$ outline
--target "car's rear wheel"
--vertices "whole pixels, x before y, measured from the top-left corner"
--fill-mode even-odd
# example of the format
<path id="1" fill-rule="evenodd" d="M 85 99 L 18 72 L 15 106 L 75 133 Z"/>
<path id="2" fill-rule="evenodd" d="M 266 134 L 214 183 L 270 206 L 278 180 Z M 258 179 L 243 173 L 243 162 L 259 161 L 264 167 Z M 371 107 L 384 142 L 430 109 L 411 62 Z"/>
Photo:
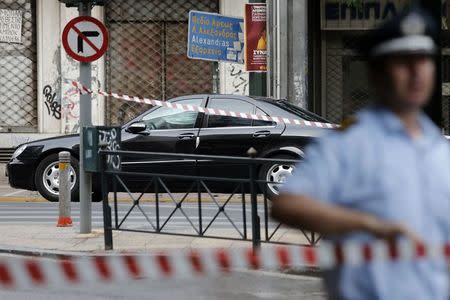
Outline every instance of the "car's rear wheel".
<path id="1" fill-rule="evenodd" d="M 270 163 L 262 166 L 259 173 L 259 179 L 267 183 L 261 183 L 260 187 L 270 200 L 272 200 L 278 196 L 282 185 L 292 173 L 295 167 L 294 164 L 282 163 Z M 273 159 L 281 159 L 279 160 L 287 159 L 294 160 L 299 158 L 290 155 L 284 154 L 280 154 L 270 158 Z"/>
<path id="2" fill-rule="evenodd" d="M 57 202 L 59 199 L 59 168 L 58 163 L 59 161 L 57 152 L 46 157 L 41 161 L 36 169 L 35 178 L 35 184 L 38 191 L 43 197 L 52 202 Z M 71 157 L 71 165 L 69 171 L 69 176 L 71 188 L 71 201 L 79 201 L 79 166 L 78 161 L 75 157 Z"/>

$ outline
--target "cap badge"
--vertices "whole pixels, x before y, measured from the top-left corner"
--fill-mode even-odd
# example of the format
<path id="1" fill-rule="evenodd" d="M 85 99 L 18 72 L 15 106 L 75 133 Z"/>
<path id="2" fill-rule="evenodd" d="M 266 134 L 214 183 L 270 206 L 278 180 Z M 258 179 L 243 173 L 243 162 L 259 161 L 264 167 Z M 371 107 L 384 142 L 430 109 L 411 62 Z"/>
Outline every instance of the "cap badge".
<path id="1" fill-rule="evenodd" d="M 405 35 L 421 35 L 425 34 L 426 28 L 426 24 L 424 19 L 419 15 L 415 13 L 411 13 L 413 14 L 408 15 L 401 23 L 400 25 L 402 34 Z"/>

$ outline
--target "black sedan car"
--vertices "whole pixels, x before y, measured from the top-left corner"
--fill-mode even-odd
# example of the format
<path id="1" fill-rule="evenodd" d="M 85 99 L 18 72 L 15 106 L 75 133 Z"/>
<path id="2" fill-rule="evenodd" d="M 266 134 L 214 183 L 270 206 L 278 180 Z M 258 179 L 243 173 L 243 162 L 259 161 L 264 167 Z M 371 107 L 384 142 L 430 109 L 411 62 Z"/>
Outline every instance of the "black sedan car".
<path id="1" fill-rule="evenodd" d="M 303 155 L 302 149 L 311 138 L 321 135 L 326 129 L 291 125 L 269 121 L 261 121 L 228 116 L 211 115 L 165 107 L 153 107 L 122 126 L 122 149 L 126 150 L 160 152 L 236 156 L 247 156 L 248 148 L 253 147 L 257 150 L 258 157 L 290 159 L 301 159 Z M 16 150 L 7 166 L 7 173 L 11 187 L 32 190 L 36 190 L 49 201 L 58 201 L 59 187 L 58 152 L 66 150 L 72 153 L 71 181 L 72 189 L 72 199 L 78 200 L 78 181 L 79 135 L 64 136 L 40 140 L 20 145 Z M 267 98 L 223 95 L 192 95 L 174 98 L 169 102 L 244 113 L 300 119 L 319 122 L 328 122 L 319 116 L 291 104 L 284 100 L 276 100 Z M 153 159 L 134 157 L 122 157 L 122 170 L 168 174 L 174 173 L 178 174 L 226 177 L 241 177 L 243 165 L 222 164 L 209 161 L 181 159 Z M 260 165 L 258 172 L 260 179 L 272 182 L 282 183 L 293 170 L 293 165 Z M 141 191 L 146 184 L 141 178 L 125 178 L 126 183 L 132 190 Z M 172 191 L 183 191 L 187 186 L 181 181 L 172 180 L 169 184 Z M 278 184 L 267 184 L 268 196 L 272 197 L 278 193 Z M 93 199 L 99 199 L 99 184 L 94 176 Z M 226 185 L 217 184 L 210 189 L 215 192 L 228 192 Z"/>

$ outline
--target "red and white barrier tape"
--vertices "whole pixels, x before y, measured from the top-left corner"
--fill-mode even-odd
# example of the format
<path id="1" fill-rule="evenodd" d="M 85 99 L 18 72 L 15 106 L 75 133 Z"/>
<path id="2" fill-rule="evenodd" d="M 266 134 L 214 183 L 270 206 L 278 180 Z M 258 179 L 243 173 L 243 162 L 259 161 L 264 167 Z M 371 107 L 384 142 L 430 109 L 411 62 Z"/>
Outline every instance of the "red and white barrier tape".
<path id="1" fill-rule="evenodd" d="M 307 121 L 306 120 L 278 117 L 274 117 L 263 115 L 242 113 L 210 108 L 205 108 L 193 105 L 187 105 L 151 99 L 133 96 L 124 95 L 115 93 L 102 91 L 100 90 L 94 91 L 87 88 L 77 81 L 72 81 L 72 85 L 82 94 L 95 94 L 112 97 L 118 99 L 151 105 L 160 106 L 187 111 L 193 111 L 213 115 L 227 116 L 264 121 L 271 121 L 275 122 L 308 127 L 332 129 L 338 127 L 338 125 L 327 123 Z"/>
<path id="2" fill-rule="evenodd" d="M 416 260 L 426 258 L 450 260 L 450 245 L 433 246 L 415 245 L 407 242 L 393 243 L 376 242 L 369 244 L 362 244 L 352 243 L 341 245 L 334 245 L 325 242 L 318 248 L 293 246 L 263 247 L 260 252 L 254 252 L 250 249 L 239 248 L 225 249 L 214 249 L 183 251 L 166 251 L 153 255 L 76 257 L 58 260 L 46 259 L 37 259 L 10 257 L 0 258 L 0 287 L 9 288 L 24 288 L 53 285 L 60 286 L 64 284 L 81 284 L 93 282 L 114 282 L 145 278 L 153 279 L 178 278 L 191 278 L 195 276 L 206 276 L 226 274 L 236 270 L 248 269 L 252 270 L 265 269 L 273 270 L 277 269 L 318 267 L 326 269 L 344 264 L 353 265 L 358 265 L 375 262 L 385 262 L 407 260 Z"/>

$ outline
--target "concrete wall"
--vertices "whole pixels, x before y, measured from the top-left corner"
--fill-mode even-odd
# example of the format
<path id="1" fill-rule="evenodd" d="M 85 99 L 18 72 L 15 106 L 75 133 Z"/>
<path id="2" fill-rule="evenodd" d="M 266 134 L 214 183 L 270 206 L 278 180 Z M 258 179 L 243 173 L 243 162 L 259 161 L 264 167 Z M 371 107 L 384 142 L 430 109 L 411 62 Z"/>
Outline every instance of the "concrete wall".
<path id="1" fill-rule="evenodd" d="M 268 10 L 268 50 L 269 54 L 268 61 L 269 65 L 268 80 L 268 95 L 277 98 L 286 98 L 291 102 L 302 107 L 307 108 L 307 26 L 307 0 L 267 0 Z"/>
<path id="2" fill-rule="evenodd" d="M 307 36 L 307 7 L 306 0 L 294 0 L 292 7 L 292 27 L 290 32 L 292 41 L 291 45 L 292 49 L 292 58 L 291 56 L 292 66 L 290 79 L 291 79 L 288 91 L 288 97 L 293 103 L 307 109 L 307 85 L 308 53 L 308 49 L 307 45 L 308 41 Z"/>
<path id="3" fill-rule="evenodd" d="M 243 64 L 238 64 L 223 62 L 219 62 L 220 93 L 224 94 L 228 94 L 249 95 L 249 74 L 246 72 Z M 220 0 L 220 13 L 227 16 L 239 17 L 243 18 L 244 14 L 245 4 L 249 1 L 241 0 Z"/>
<path id="4" fill-rule="evenodd" d="M 77 80 L 79 75 L 79 63 L 68 56 L 61 45 L 61 34 L 66 23 L 71 19 L 79 15 L 76 8 L 67 8 L 57 0 L 37 0 L 37 18 L 38 34 L 37 38 L 38 66 L 38 133 L 30 134 L 4 133 L 0 134 L 0 147 L 13 147 L 22 142 L 60 134 L 77 133 L 79 129 L 79 97 L 70 84 L 70 80 Z M 269 95 L 279 98 L 288 98 L 291 102 L 303 107 L 307 107 L 307 17 L 306 0 L 268 0 L 269 34 L 270 72 L 268 73 Z M 244 65 L 228 63 L 219 63 L 220 93 L 249 95 L 249 74 L 244 71 Z M 229 16 L 243 17 L 246 0 L 220 0 L 220 13 Z M 105 105 L 103 97 L 94 96 L 92 104 L 92 117 L 94 125 L 102 125 L 104 121 Z M 104 58 L 92 64 L 93 89 L 102 88 L 105 80 L 104 67 Z M 53 111 L 47 107 L 45 94 L 56 94 L 55 98 L 61 106 L 60 110 Z M 102 7 L 94 7 L 92 15 L 103 21 L 104 12 Z"/>
<path id="5" fill-rule="evenodd" d="M 62 117 L 59 126 L 55 127 L 62 133 L 75 133 L 79 132 L 79 97 L 70 82 L 79 78 L 79 63 L 67 55 L 63 47 L 59 43 L 57 51 L 59 52 L 60 66 L 59 74 L 60 90 L 59 89 L 62 111 Z M 104 69 L 104 57 L 92 63 L 92 90 L 103 89 L 105 80 Z M 94 125 L 104 125 L 104 97 L 96 95 L 92 95 L 92 120 Z M 61 35 L 66 23 L 78 15 L 78 10 L 75 8 L 67 8 L 61 4 L 59 12 L 60 12 L 59 37 Z M 92 16 L 103 21 L 104 17 L 104 11 L 103 7 L 96 6 L 92 11 Z M 45 0 L 40 1 L 45 2 Z"/>
<path id="6" fill-rule="evenodd" d="M 38 120 L 38 132 L 33 134 L 5 133 L 0 133 L 0 148 L 14 147 L 21 143 L 33 140 L 62 134 L 78 132 L 79 98 L 68 81 L 78 79 L 79 73 L 79 63 L 68 56 L 63 49 L 61 42 L 61 36 L 65 25 L 71 19 L 79 15 L 76 8 L 67 8 L 57 0 L 37 0 L 36 10 L 37 20 L 37 52 L 38 68 L 37 72 L 38 82 L 37 110 Z M 92 64 L 93 88 L 100 88 L 104 86 L 104 59 L 101 59 Z M 94 96 L 92 104 L 93 108 L 93 123 L 101 126 L 104 122 L 104 101 L 103 97 Z M 103 7 L 95 7 L 92 12 L 93 17 L 103 20 Z M 55 100 L 61 105 L 52 108 L 47 101 L 46 95 L 52 95 L 56 93 Z"/>

